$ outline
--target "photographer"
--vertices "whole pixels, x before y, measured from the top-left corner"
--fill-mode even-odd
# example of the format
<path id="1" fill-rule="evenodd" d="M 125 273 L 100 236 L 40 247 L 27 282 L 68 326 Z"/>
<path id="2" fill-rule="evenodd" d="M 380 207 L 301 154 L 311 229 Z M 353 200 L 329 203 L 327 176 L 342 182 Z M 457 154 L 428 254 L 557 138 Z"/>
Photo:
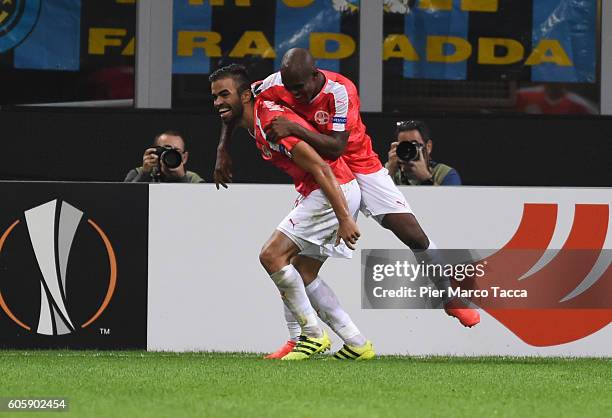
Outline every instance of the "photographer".
<path id="1" fill-rule="evenodd" d="M 183 138 L 179 133 L 172 131 L 166 131 L 156 137 L 152 147 L 145 150 L 143 157 L 143 166 L 130 170 L 123 182 L 153 182 L 176 183 L 200 183 L 205 182 L 198 174 L 184 169 L 188 159 L 188 155 Z"/>
<path id="2" fill-rule="evenodd" d="M 395 134 L 395 141 L 391 145 L 388 155 L 389 159 L 386 166 L 396 185 L 461 185 L 461 179 L 457 171 L 452 167 L 431 160 L 431 153 L 433 146 L 433 142 L 430 137 L 429 130 L 424 122 L 415 120 L 397 122 Z"/>

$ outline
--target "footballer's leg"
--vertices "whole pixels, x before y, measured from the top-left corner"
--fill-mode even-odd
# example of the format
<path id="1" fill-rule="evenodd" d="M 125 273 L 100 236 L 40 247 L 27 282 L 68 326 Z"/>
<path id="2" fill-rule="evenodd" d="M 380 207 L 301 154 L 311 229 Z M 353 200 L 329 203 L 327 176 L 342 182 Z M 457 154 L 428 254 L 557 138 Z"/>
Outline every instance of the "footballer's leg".
<path id="1" fill-rule="evenodd" d="M 319 282 L 315 281 L 323 261 L 328 257 L 351 258 L 353 252 L 344 242 L 336 244 L 338 221 L 333 209 L 326 197 L 321 190 L 315 190 L 305 198 L 297 200 L 295 207 L 285 219 L 277 226 L 277 230 L 282 231 L 300 250 L 300 255 L 309 257 L 296 257 L 290 261 L 296 264 L 297 269 L 301 270 L 300 275 L 308 287 L 306 292 L 315 308 L 317 298 L 323 292 L 310 292 L 310 289 L 319 288 Z M 340 186 L 345 196 L 350 213 L 355 217 L 358 211 L 361 196 L 357 182 L 353 180 Z M 300 356 L 302 341 L 301 336 L 294 349 L 281 359 L 285 360 L 293 360 Z"/>
<path id="2" fill-rule="evenodd" d="M 415 216 L 411 213 L 389 213 L 382 216 L 381 226 L 391 231 L 406 245 L 413 250 L 424 250 L 429 248 L 429 239 L 420 226 Z"/>
<path id="3" fill-rule="evenodd" d="M 262 265 L 268 273 L 279 290 L 285 304 L 300 324 L 303 334 L 314 337 L 319 337 L 323 334 L 316 318 L 316 314 L 308 299 L 302 279 L 297 270 L 290 264 L 290 260 L 299 252 L 298 246 L 281 232 L 276 230 L 264 245 L 260 253 L 260 261 Z"/>
<path id="4" fill-rule="evenodd" d="M 275 351 L 269 354 L 264 357 L 266 359 L 280 359 L 292 351 L 294 347 L 295 347 L 301 333 L 301 329 L 300 325 L 295 318 L 289 309 L 283 304 L 284 315 L 289 334 L 289 339 L 280 347 Z"/>
<path id="5" fill-rule="evenodd" d="M 315 312 L 308 299 L 302 278 L 290 261 L 300 250 L 295 243 L 280 231 L 276 230 L 262 248 L 260 255 L 260 261 L 279 290 L 284 303 L 297 320 L 301 327 L 301 334 L 298 342 L 294 349 L 296 353 L 291 359 L 299 360 L 306 359 L 329 348 L 331 344 L 327 333 L 320 328 Z"/>
<path id="6" fill-rule="evenodd" d="M 335 293 L 319 274 L 320 269 L 327 257 L 298 255 L 291 261 L 303 277 L 306 287 L 306 292 L 313 307 L 321 320 L 329 326 L 344 342 L 344 347 L 333 357 L 344 359 L 365 360 L 373 358 L 375 354 L 371 342 L 367 340 L 354 323 L 349 315 L 342 307 Z M 346 357 L 337 354 L 347 350 L 352 354 Z"/>
<path id="7" fill-rule="evenodd" d="M 429 263 L 446 264 L 436 252 L 437 246 L 431 241 L 428 238 L 421 228 L 413 214 L 400 213 L 385 214 L 380 224 L 385 228 L 390 230 L 405 244 L 413 250 L 417 260 Z M 451 298 L 444 301 L 444 308 L 446 313 L 450 316 L 457 318 L 461 324 L 467 327 L 472 327 L 476 325 L 480 322 L 480 315 L 476 309 L 471 308 L 458 298 Z M 450 281 L 446 278 L 432 279 L 434 284 L 438 289 L 446 291 L 450 286 Z"/>
<path id="8" fill-rule="evenodd" d="M 293 350 L 298 340 L 301 332 L 299 324 L 287 306 L 283 305 L 284 315 L 289 334 L 289 340 L 282 345 L 278 350 L 264 357 L 267 359 L 279 359 L 283 357 Z M 291 259 L 291 263 L 300 274 L 306 288 L 306 292 L 308 296 L 308 285 L 315 279 L 323 263 L 317 260 L 313 260 L 314 263 L 306 263 L 300 259 L 304 257 L 298 255 Z M 309 296 L 310 303 L 318 314 L 318 310 L 312 298 Z"/>
<path id="9" fill-rule="evenodd" d="M 392 232 L 406 245 L 414 252 L 418 260 L 435 263 L 444 264 L 444 262 L 436 251 L 437 247 L 425 234 L 401 192 L 393 182 L 386 169 L 382 169 L 378 172 L 366 175 L 356 175 L 362 194 L 361 210 L 367 216 L 371 216 L 385 228 Z M 480 322 L 480 315 L 478 311 L 469 307 L 459 299 L 455 298 L 445 301 L 444 307 L 447 314 L 458 319 L 463 326 L 472 327 Z M 442 280 L 434 280 L 434 285 L 440 289 L 447 289 L 450 283 Z"/>
<path id="10" fill-rule="evenodd" d="M 325 256 L 318 259 L 307 256 L 298 255 L 292 259 L 292 263 L 303 279 L 308 297 L 319 318 L 331 328 L 344 342 L 344 346 L 334 357 L 339 359 L 362 360 L 372 359 L 375 355 L 372 343 L 366 339 L 353 322 L 349 315 L 342 307 L 336 295 L 331 288 L 319 275 L 320 269 L 324 262 Z M 265 357 L 269 359 L 281 358 L 290 352 L 296 346 L 296 342 L 290 340 L 275 352 Z M 290 333 L 295 320 L 290 311 L 285 306 L 285 316 Z"/>
<path id="11" fill-rule="evenodd" d="M 292 351 L 294 347 L 295 347 L 301 333 L 301 328 L 298 322 L 295 318 L 290 310 L 283 304 L 284 315 L 289 334 L 289 339 L 280 347 L 276 351 L 265 356 L 264 359 L 280 359 Z M 314 279 L 317 275 L 319 270 L 322 265 L 322 262 L 308 266 L 312 268 L 307 269 L 305 265 L 298 260 L 302 257 L 298 256 L 291 258 L 291 263 L 300 274 L 306 288 L 306 292 L 308 296 L 308 286 Z M 308 298 L 316 312 L 317 308 L 310 297 Z"/>
<path id="12" fill-rule="evenodd" d="M 326 257 L 314 258 L 310 256 L 298 255 L 292 259 L 292 263 L 303 279 L 308 297 L 319 318 L 331 328 L 344 342 L 344 347 L 333 356 L 338 359 L 365 360 L 372 359 L 375 355 L 372 343 L 366 339 L 353 322 L 349 315 L 342 307 L 336 295 L 329 285 L 318 275 Z M 281 358 L 293 349 L 295 342 L 290 339 L 274 353 L 265 357 L 271 359 Z M 290 335 L 294 324 L 297 322 L 289 310 L 285 307 L 285 316 Z"/>

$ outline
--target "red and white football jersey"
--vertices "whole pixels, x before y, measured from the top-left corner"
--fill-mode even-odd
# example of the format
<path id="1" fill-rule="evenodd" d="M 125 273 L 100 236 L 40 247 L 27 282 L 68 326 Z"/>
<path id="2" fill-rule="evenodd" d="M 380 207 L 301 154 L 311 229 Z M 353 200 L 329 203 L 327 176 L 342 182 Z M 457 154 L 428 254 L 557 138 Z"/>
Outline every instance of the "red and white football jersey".
<path id="1" fill-rule="evenodd" d="M 329 135 L 333 132 L 349 131 L 349 136 L 347 146 L 343 157 L 352 172 L 362 174 L 368 174 L 379 171 L 382 167 L 380 160 L 372 147 L 372 142 L 360 117 L 360 100 L 355 85 L 347 78 L 337 73 L 324 70 L 319 70 L 326 78 L 325 84 L 317 96 L 309 103 L 299 103 L 283 85 L 280 72 L 276 72 L 262 81 L 253 84 L 253 89 L 257 97 L 262 100 L 275 102 L 290 108 L 314 127 L 322 134 Z"/>
<path id="2" fill-rule="evenodd" d="M 255 110 L 254 114 L 255 124 L 255 135 L 256 145 L 261 152 L 262 158 L 284 171 L 292 178 L 297 191 L 305 197 L 315 190 L 320 188 L 312 176 L 297 165 L 292 159 L 292 150 L 294 146 L 303 140 L 295 137 L 286 137 L 275 143 L 267 142 L 265 131 L 274 118 L 280 116 L 297 123 L 314 132 L 316 130 L 290 109 L 271 101 L 262 100 L 258 98 L 255 102 Z M 339 184 L 345 184 L 355 179 L 344 160 L 340 158 L 334 161 L 325 160 L 332 170 Z"/>

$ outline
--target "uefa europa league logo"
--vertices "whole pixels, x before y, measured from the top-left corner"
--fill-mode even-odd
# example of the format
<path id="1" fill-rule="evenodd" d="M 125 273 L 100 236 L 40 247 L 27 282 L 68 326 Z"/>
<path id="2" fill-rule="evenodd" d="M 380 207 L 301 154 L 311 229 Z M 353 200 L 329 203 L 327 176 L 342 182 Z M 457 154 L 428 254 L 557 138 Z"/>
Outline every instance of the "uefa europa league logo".
<path id="1" fill-rule="evenodd" d="M 65 201 L 60 202 L 57 199 L 25 211 L 27 230 L 41 274 L 39 283 L 40 299 L 40 309 L 38 325 L 35 332 L 44 335 L 63 335 L 73 333 L 79 328 L 85 328 L 96 320 L 104 311 L 112 298 L 116 286 L 117 266 L 115 254 L 111 244 L 103 230 L 91 219 L 87 220 L 88 225 L 96 231 L 107 250 L 110 269 L 110 277 L 107 292 L 98 310 L 84 323 L 76 323 L 70 315 L 66 306 L 69 295 L 66 290 L 68 263 L 76 232 L 84 213 Z M 0 308 L 16 323 L 21 327 L 32 331 L 32 327 L 19 320 L 13 313 L 4 299 L 0 290 Z M 0 254 L 4 244 L 13 230 L 21 222 L 17 219 L 0 237 Z"/>

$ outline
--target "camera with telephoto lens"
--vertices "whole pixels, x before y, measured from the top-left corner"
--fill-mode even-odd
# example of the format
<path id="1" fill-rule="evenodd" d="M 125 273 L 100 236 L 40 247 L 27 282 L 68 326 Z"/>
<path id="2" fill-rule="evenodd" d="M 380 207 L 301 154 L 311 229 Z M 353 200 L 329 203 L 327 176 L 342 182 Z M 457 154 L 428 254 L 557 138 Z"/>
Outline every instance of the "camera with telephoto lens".
<path id="1" fill-rule="evenodd" d="M 155 153 L 159 158 L 160 162 L 164 162 L 165 166 L 171 169 L 174 169 L 178 167 L 182 164 L 182 156 L 180 152 L 176 150 L 169 146 L 156 146 L 155 149 Z"/>
<path id="2" fill-rule="evenodd" d="M 397 145 L 396 152 L 397 157 L 404 162 L 416 161 L 420 159 L 420 151 L 423 147 L 423 145 L 417 142 L 413 142 L 405 141 L 406 142 L 401 142 Z"/>

